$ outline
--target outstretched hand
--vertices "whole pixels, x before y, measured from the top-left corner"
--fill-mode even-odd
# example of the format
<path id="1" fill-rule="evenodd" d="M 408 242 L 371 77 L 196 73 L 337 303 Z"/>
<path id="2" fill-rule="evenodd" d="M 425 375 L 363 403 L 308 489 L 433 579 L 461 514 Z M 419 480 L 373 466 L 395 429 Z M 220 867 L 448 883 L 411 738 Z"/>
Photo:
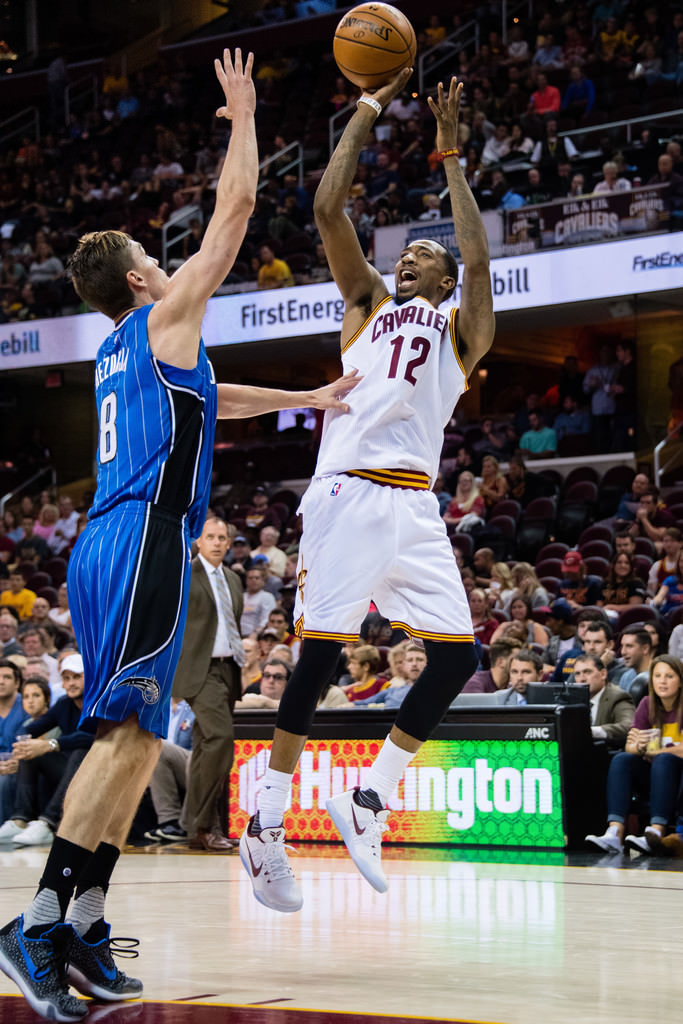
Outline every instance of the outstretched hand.
<path id="1" fill-rule="evenodd" d="M 332 409 L 346 413 L 350 411 L 350 406 L 342 400 L 363 379 L 359 375 L 358 370 L 354 369 L 331 383 L 310 392 L 308 405 L 317 409 Z"/>
<path id="2" fill-rule="evenodd" d="M 234 65 L 228 48 L 223 51 L 223 61 L 215 59 L 214 64 L 217 78 L 225 94 L 226 104 L 216 109 L 216 116 L 228 119 L 232 118 L 237 110 L 241 108 L 253 114 L 255 112 L 256 100 L 255 87 L 251 76 L 255 56 L 250 51 L 243 67 L 241 48 L 236 48 L 234 52 Z"/>
<path id="3" fill-rule="evenodd" d="M 403 68 L 397 75 L 384 85 L 374 90 L 369 89 L 363 90 L 364 94 L 371 96 L 385 108 L 394 97 L 399 94 L 407 83 L 413 72 L 413 67 Z"/>
<path id="4" fill-rule="evenodd" d="M 437 137 L 436 141 L 437 149 L 443 150 L 458 146 L 458 125 L 463 84 L 454 76 L 451 80 L 447 96 L 444 90 L 443 83 L 439 81 L 436 100 L 430 96 L 427 101 L 437 121 Z"/>

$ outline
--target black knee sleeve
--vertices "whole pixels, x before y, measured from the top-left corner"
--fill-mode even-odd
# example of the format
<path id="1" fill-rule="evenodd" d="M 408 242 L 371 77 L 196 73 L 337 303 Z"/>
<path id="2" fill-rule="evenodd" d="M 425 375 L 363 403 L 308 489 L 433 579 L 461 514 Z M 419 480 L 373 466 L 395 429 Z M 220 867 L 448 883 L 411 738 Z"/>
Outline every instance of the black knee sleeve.
<path id="1" fill-rule="evenodd" d="M 342 647 L 338 641 L 328 640 L 306 639 L 303 643 L 299 659 L 288 682 L 280 702 L 276 723 L 277 728 L 302 736 L 308 735 L 318 701 L 325 686 L 330 680 Z"/>
<path id="2" fill-rule="evenodd" d="M 427 665 L 406 696 L 398 711 L 395 723 L 399 729 L 418 740 L 426 741 L 444 716 L 449 706 L 461 690 L 465 683 L 477 669 L 478 659 L 474 645 L 456 643 L 425 641 Z"/>

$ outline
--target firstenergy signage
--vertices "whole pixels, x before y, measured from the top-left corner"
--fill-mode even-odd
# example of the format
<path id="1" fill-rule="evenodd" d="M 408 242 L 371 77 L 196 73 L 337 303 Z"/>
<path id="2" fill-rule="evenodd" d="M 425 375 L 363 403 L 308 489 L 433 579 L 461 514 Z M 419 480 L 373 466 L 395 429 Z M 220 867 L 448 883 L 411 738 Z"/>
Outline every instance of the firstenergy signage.
<path id="1" fill-rule="evenodd" d="M 614 242 L 493 260 L 490 269 L 495 312 L 501 312 L 572 303 L 680 288 L 683 284 L 683 232 L 638 237 Z M 240 293 L 210 299 L 203 326 L 203 336 L 207 347 L 229 345 L 339 332 L 343 315 L 343 303 L 333 282 L 292 288 Z M 0 326 L 0 370 L 94 361 L 98 347 L 111 330 L 111 321 L 98 313 Z M 393 290 L 393 276 L 384 277 L 388 287 Z M 459 288 L 454 303 L 460 304 Z"/>
<path id="2" fill-rule="evenodd" d="M 426 742 L 405 772 L 388 805 L 392 809 L 386 841 L 406 843 L 482 844 L 507 846 L 562 847 L 564 842 L 558 745 L 555 740 L 443 740 Z M 336 840 L 340 839 L 324 807 L 327 799 L 362 782 L 381 745 L 381 741 L 358 739 L 329 740 L 308 740 L 293 782 L 291 800 L 284 818 L 288 838 L 304 840 Z M 255 810 L 268 762 L 270 743 L 260 740 L 237 740 L 230 784 L 230 835 L 239 836 Z"/>

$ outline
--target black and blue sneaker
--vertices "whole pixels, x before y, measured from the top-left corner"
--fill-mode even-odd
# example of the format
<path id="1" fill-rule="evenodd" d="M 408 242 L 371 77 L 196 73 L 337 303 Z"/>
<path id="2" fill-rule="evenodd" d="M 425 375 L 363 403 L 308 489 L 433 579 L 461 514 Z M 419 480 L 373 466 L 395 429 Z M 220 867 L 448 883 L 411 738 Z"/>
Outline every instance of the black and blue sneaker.
<path id="1" fill-rule="evenodd" d="M 30 938 L 23 933 L 23 914 L 0 930 L 0 967 L 17 985 L 35 1012 L 49 1020 L 60 1022 L 80 1022 L 88 1013 L 88 1004 L 69 994 L 66 973 L 70 947 L 75 933 L 70 925 L 59 923 L 52 926 L 37 938 Z"/>
<path id="2" fill-rule="evenodd" d="M 138 956 L 137 948 L 138 940 L 131 938 L 110 938 L 110 927 L 107 923 L 105 936 L 97 942 L 89 943 L 75 931 L 71 945 L 67 975 L 71 984 L 81 993 L 103 1001 L 116 1001 L 137 998 L 142 995 L 143 985 L 139 979 L 129 977 L 118 969 L 111 954 L 133 959 Z"/>

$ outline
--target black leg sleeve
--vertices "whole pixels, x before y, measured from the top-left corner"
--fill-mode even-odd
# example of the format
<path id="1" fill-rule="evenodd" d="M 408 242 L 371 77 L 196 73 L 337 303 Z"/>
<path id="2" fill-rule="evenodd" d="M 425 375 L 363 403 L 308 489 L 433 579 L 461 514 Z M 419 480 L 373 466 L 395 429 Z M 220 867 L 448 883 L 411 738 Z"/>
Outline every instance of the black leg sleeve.
<path id="1" fill-rule="evenodd" d="M 477 669 L 478 659 L 474 645 L 456 643 L 425 641 L 427 665 L 404 699 L 398 711 L 395 723 L 398 728 L 417 740 L 426 741 L 442 719 L 451 703 L 460 692 L 465 683 Z"/>
<path id="2" fill-rule="evenodd" d="M 330 680 L 338 659 L 341 647 L 338 641 L 329 640 L 307 639 L 303 642 L 300 657 L 288 682 L 280 702 L 276 724 L 278 728 L 296 735 L 307 736 L 309 732 L 319 698 L 325 686 Z"/>

